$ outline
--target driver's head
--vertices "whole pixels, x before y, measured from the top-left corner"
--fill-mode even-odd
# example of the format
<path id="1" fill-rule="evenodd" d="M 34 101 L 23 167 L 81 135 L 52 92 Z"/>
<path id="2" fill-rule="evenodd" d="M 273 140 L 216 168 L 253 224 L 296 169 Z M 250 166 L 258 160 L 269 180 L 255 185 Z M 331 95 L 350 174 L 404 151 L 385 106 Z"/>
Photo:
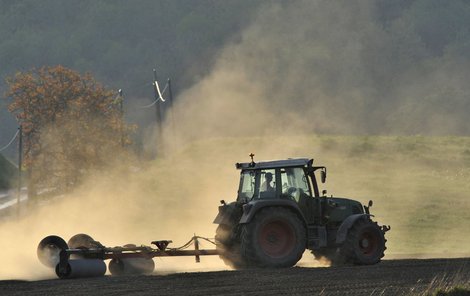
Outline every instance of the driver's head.
<path id="1" fill-rule="evenodd" d="M 272 179 L 272 173 L 267 173 L 265 174 L 265 178 L 267 181 L 271 181 Z"/>

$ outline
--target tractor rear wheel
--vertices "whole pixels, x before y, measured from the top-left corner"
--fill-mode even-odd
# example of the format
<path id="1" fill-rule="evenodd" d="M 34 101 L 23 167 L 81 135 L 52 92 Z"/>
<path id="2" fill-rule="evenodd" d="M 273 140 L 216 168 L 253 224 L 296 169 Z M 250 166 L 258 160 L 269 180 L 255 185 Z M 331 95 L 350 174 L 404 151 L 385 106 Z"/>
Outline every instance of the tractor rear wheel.
<path id="1" fill-rule="evenodd" d="M 367 219 L 359 219 L 350 229 L 346 240 L 340 249 L 339 255 L 341 260 L 345 263 L 352 263 L 360 265 L 369 265 L 378 263 L 384 255 L 386 239 L 383 232 L 380 228 L 377 223 Z"/>
<path id="2" fill-rule="evenodd" d="M 295 265 L 301 258 L 306 246 L 306 231 L 302 222 L 295 213 L 285 208 L 273 207 L 262 209 L 249 223 L 244 225 L 241 234 L 241 254 L 244 260 L 251 265 L 259 267 L 289 267 Z"/>

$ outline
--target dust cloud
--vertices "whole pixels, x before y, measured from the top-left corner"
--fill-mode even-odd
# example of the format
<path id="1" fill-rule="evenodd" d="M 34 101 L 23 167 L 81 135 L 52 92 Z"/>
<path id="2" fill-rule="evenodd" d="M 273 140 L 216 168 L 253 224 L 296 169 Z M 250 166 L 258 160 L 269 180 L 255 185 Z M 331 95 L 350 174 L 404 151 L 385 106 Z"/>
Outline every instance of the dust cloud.
<path id="1" fill-rule="evenodd" d="M 218 55 L 212 71 L 180 96 L 174 111 L 178 124 L 172 131 L 174 150 L 192 143 L 208 141 L 207 147 L 211 154 L 213 149 L 225 149 L 223 158 L 241 153 L 255 152 L 262 160 L 310 155 L 330 167 L 335 177 L 330 177 L 328 188 L 332 194 L 358 199 L 365 204 L 371 198 L 377 203 L 373 210 L 380 223 L 391 225 L 387 254 L 429 254 L 433 256 L 449 256 L 453 254 L 468 254 L 469 239 L 462 235 L 470 221 L 465 212 L 470 206 L 467 198 L 468 186 L 464 176 L 469 174 L 467 137 L 451 139 L 441 135 L 468 135 L 465 113 L 469 92 L 462 55 L 456 50 L 444 50 L 442 54 L 433 55 L 420 36 L 414 31 L 413 18 L 419 9 L 411 5 L 398 17 L 382 23 L 378 14 L 378 1 L 290 1 L 271 3 L 260 10 L 253 24 L 249 26 Z M 441 193 L 448 203 L 443 205 Z M 443 242 L 442 237 L 452 237 Z"/>
<path id="2" fill-rule="evenodd" d="M 208 188 L 203 177 L 198 175 L 195 169 L 201 166 L 182 159 L 182 162 L 158 161 L 154 167 L 144 169 L 133 167 L 119 171 L 118 167 L 103 172 L 103 175 L 91 178 L 83 187 L 64 197 L 40 203 L 34 211 L 22 208 L 23 216 L 17 220 L 1 224 L 0 232 L 3 240 L 7 243 L 1 256 L 2 266 L 0 273 L 0 278 L 40 278 L 51 274 L 47 269 L 41 266 L 36 257 L 36 246 L 43 237 L 53 234 L 63 237 L 66 241 L 76 233 L 86 233 L 107 246 L 116 246 L 130 243 L 150 245 L 151 240 L 170 239 L 174 241 L 173 247 L 183 245 L 195 232 L 199 235 L 213 237 L 214 229 L 212 222 L 217 210 L 218 199 L 212 198 L 209 205 L 209 192 L 213 197 L 218 188 Z M 185 270 L 184 266 L 160 266 L 157 259 L 157 269 Z M 213 246 L 202 243 L 203 247 L 212 248 Z"/>
<path id="3" fill-rule="evenodd" d="M 459 53 L 459 44 L 450 44 L 443 54 L 435 54 L 419 33 L 418 26 L 432 26 L 420 19 L 425 12 L 434 13 L 432 4 L 419 6 L 419 0 L 404 6 L 398 15 L 387 19 L 382 17 L 384 1 L 272 1 L 260 9 L 255 20 L 217 55 L 215 65 L 211 72 L 180 97 L 175 113 L 180 120 L 178 132 L 187 140 L 206 136 L 257 135 L 289 134 L 309 132 L 335 134 L 387 134 L 456 135 L 469 134 L 466 119 L 468 111 L 467 95 L 470 90 L 465 78 L 468 74 L 468 67 L 463 53 Z M 455 27 L 452 35 L 466 28 Z"/>
<path id="4" fill-rule="evenodd" d="M 380 222 L 391 225 L 392 248 L 404 253 L 408 250 L 399 244 L 404 241 L 409 250 L 417 251 L 421 247 L 410 240 L 416 233 L 408 230 L 404 221 L 420 215 L 422 206 L 432 206 L 425 199 L 436 188 L 428 186 L 420 191 L 420 185 L 433 183 L 428 169 L 433 157 L 443 152 L 427 149 L 436 143 L 410 144 L 407 138 L 394 137 L 357 139 L 346 134 L 415 131 L 407 127 L 423 127 L 403 119 L 409 110 L 392 111 L 397 102 L 379 103 L 375 100 L 385 88 L 383 80 L 377 87 L 376 79 L 388 77 L 381 70 L 380 49 L 388 46 L 390 41 L 384 29 L 375 22 L 374 1 L 290 1 L 271 4 L 262 8 L 252 23 L 220 52 L 210 73 L 178 97 L 173 110 L 175 121 L 166 120 L 162 144 L 148 141 L 145 146 L 162 148 L 158 158 L 145 164 L 124 162 L 89 177 L 83 186 L 64 197 L 43 202 L 33 211 L 24 209 L 21 218 L 0 224 L 0 235 L 4 243 L 0 259 L 0 278 L 36 279 L 53 277 L 50 271 L 40 265 L 35 255 L 37 243 L 46 235 L 55 234 L 67 239 L 77 233 L 86 233 L 107 246 L 123 245 L 127 243 L 146 244 L 158 239 L 172 239 L 175 246 L 183 245 L 194 234 L 213 238 L 215 226 L 212 222 L 220 199 L 234 200 L 239 176 L 233 163 L 249 160 L 248 154 L 254 152 L 257 160 L 296 157 L 312 157 L 331 168 L 329 192 L 359 199 L 364 204 L 371 198 L 376 202 L 374 209 Z M 156 258 L 156 272 L 226 269 L 218 258 L 203 258 L 200 266 L 193 263 L 193 258 Z M 410 100 L 417 92 L 419 81 L 402 89 L 395 83 L 393 91 L 388 97 L 399 94 Z M 438 129 L 444 132 L 450 120 L 442 115 Z M 309 257 L 302 266 L 318 265 Z M 336 136 L 315 136 L 314 133 L 335 133 Z M 430 235 L 432 241 L 439 236 L 440 228 Z M 439 165 L 436 169 L 438 179 L 444 167 Z M 426 132 L 432 129 L 431 121 L 426 121 Z M 469 208 L 466 201 L 459 209 Z M 402 171 L 402 163 L 406 163 L 406 171 Z"/>

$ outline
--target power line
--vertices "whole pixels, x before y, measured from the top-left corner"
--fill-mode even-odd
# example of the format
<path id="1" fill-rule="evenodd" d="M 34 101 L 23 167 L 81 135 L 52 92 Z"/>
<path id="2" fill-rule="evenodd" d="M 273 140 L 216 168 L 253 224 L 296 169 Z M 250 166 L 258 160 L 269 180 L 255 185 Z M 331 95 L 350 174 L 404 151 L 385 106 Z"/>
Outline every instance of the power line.
<path id="1" fill-rule="evenodd" d="M 1 148 L 0 147 L 0 152 L 1 152 L 9 147 L 14 141 L 18 135 L 19 134 L 19 130 L 17 130 L 17 131 L 10 141 L 7 145 Z"/>
<path id="2" fill-rule="evenodd" d="M 168 82 L 167 82 L 163 90 L 163 91 L 160 92 L 158 85 L 158 83 L 156 83 L 157 87 L 157 90 L 159 94 L 159 98 L 158 96 L 153 102 L 148 105 L 142 106 L 137 107 L 141 109 L 142 109 L 151 107 L 157 103 L 160 99 L 162 102 L 166 102 L 165 101 L 162 96 L 164 96 L 163 95 L 167 89 L 169 85 Z"/>

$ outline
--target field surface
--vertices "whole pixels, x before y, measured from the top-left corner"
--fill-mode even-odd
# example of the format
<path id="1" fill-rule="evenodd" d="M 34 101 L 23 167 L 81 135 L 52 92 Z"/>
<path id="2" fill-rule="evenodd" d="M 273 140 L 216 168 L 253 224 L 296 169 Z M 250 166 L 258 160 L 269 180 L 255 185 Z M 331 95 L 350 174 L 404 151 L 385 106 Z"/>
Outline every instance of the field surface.
<path id="1" fill-rule="evenodd" d="M 238 271 L 201 272 L 191 273 L 178 273 L 167 275 L 117 277 L 108 276 L 100 278 L 61 280 L 25 281 L 0 281 L 0 295 L 160 295 L 305 295 L 417 295 L 450 285 L 467 284 L 470 278 L 470 258 L 463 259 L 424 259 L 386 260 L 379 264 L 372 266 L 355 266 L 320 268 L 305 268 L 299 267 L 284 269 L 258 269 Z"/>

